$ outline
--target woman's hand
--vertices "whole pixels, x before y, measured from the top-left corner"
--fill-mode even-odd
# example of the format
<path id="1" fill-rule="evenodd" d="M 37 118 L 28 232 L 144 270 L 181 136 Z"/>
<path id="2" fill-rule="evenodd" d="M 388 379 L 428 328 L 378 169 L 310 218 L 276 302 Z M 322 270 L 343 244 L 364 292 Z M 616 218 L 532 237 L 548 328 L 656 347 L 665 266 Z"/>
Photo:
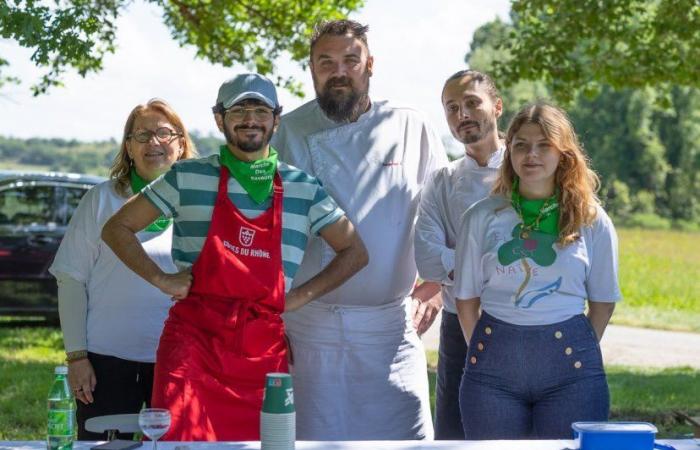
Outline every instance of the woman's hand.
<path id="1" fill-rule="evenodd" d="M 92 393 L 96 385 L 96 379 L 93 367 L 88 359 L 84 358 L 79 360 L 68 362 L 68 382 L 74 394 L 75 398 L 86 404 L 93 403 L 94 399 Z"/>

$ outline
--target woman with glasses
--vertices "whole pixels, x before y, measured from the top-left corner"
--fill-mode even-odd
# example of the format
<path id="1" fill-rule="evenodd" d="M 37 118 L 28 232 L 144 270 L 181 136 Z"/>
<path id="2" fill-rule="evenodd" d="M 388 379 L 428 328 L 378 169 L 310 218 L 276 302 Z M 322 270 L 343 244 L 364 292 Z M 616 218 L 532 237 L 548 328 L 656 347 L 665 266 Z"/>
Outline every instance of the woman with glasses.
<path id="1" fill-rule="evenodd" d="M 617 237 L 613 225 L 595 197 L 599 179 L 588 166 L 587 158 L 564 111 L 549 104 L 540 103 L 524 107 L 513 119 L 507 133 L 504 160 L 491 196 L 473 205 L 464 216 L 456 247 L 455 288 L 459 321 L 469 346 L 460 391 L 460 406 L 466 439 L 566 439 L 572 436 L 571 423 L 577 421 L 606 421 L 609 409 L 609 392 L 598 343 L 621 296 L 618 281 Z"/>
<path id="2" fill-rule="evenodd" d="M 156 348 L 171 302 L 170 298 L 135 274 L 122 263 L 100 238 L 102 226 L 127 200 L 169 169 L 178 160 L 194 157 L 196 151 L 180 118 L 168 104 L 157 98 L 136 106 L 126 120 L 122 142 L 111 169 L 110 179 L 94 187 L 83 197 L 72 218 L 50 271 L 57 278 L 59 312 L 67 357 L 69 382 L 77 400 L 78 439 L 83 440 L 101 440 L 105 436 L 85 431 L 85 420 L 95 416 L 139 412 L 144 403 L 150 404 Z M 171 256 L 172 228 L 170 219 L 158 218 L 137 235 L 149 255 L 164 271 L 176 271 Z"/>

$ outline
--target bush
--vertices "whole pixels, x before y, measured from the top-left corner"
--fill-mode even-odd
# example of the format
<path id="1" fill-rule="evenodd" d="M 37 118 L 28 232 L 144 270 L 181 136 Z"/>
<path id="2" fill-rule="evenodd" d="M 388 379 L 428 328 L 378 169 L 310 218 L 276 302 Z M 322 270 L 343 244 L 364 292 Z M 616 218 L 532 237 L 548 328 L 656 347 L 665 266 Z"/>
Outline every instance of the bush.
<path id="1" fill-rule="evenodd" d="M 629 228 L 639 228 L 657 230 L 667 230 L 671 229 L 672 223 L 670 219 L 664 218 L 652 213 L 634 213 L 620 220 L 617 224 L 619 226 L 623 226 Z"/>

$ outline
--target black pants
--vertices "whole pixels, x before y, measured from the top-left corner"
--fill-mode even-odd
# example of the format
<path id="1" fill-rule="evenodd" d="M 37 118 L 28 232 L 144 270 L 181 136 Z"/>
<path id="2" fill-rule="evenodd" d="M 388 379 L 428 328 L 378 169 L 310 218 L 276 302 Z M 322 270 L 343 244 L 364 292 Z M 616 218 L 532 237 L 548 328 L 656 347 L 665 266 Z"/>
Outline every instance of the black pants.
<path id="1" fill-rule="evenodd" d="M 93 394 L 94 402 L 90 404 L 85 404 L 77 400 L 77 414 L 78 440 L 107 440 L 107 434 L 93 433 L 85 430 L 85 423 L 87 419 L 104 415 L 137 413 L 142 409 L 144 402 L 150 407 L 153 382 L 154 363 L 144 363 L 126 360 L 111 356 L 88 353 L 88 358 L 93 367 L 97 382 Z M 132 439 L 133 435 L 121 433 L 117 436 L 122 439 Z"/>
<path id="2" fill-rule="evenodd" d="M 459 393 L 467 352 L 467 348 L 457 315 L 443 310 L 440 328 L 439 355 L 437 372 L 436 391 L 435 424 L 435 440 L 465 440 L 462 424 L 459 403 Z"/>

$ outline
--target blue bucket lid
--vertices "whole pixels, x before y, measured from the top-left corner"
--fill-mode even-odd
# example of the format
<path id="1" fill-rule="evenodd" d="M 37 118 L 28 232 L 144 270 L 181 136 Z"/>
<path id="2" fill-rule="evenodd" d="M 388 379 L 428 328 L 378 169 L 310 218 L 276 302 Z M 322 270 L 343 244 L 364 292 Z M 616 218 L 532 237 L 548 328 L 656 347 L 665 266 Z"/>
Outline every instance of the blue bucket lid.
<path id="1" fill-rule="evenodd" d="M 657 433 L 657 429 L 653 424 L 646 422 L 576 422 L 572 423 L 573 430 L 580 432 L 613 433 Z"/>

